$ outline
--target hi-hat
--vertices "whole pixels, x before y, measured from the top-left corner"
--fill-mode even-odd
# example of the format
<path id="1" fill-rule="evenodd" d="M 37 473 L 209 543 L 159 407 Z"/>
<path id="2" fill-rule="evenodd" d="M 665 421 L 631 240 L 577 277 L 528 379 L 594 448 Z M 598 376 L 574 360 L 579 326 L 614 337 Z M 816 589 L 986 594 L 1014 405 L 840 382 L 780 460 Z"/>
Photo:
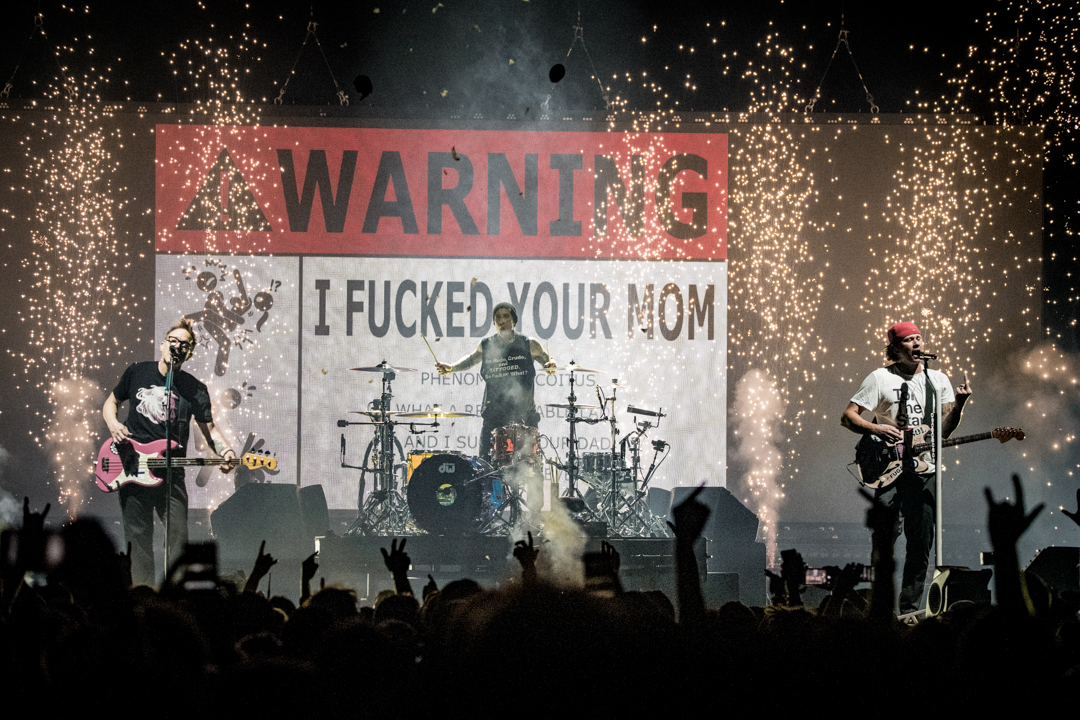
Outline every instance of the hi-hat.
<path id="1" fill-rule="evenodd" d="M 545 406 L 550 408 L 569 409 L 574 408 L 579 409 L 600 409 L 600 405 L 582 404 L 554 404 L 550 403 Z"/>

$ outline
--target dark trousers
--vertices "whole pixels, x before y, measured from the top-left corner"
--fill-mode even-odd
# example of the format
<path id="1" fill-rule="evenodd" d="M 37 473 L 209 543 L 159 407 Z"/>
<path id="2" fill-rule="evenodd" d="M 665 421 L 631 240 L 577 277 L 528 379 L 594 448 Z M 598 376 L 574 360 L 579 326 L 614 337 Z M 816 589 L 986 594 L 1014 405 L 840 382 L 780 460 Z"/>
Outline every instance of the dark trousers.
<path id="1" fill-rule="evenodd" d="M 164 522 L 167 499 L 171 505 L 168 532 L 168 559 L 171 564 L 181 557 L 188 540 L 188 497 L 182 470 L 173 474 L 173 479 L 156 487 L 145 487 L 131 482 L 120 488 L 120 502 L 126 542 L 131 545 L 131 562 L 132 580 L 135 585 L 155 585 L 154 541 L 154 513 Z"/>
<path id="2" fill-rule="evenodd" d="M 875 497 L 884 505 L 899 511 L 896 523 L 891 527 L 875 527 L 872 534 L 872 562 L 876 565 L 883 543 L 894 543 L 903 531 L 906 541 L 906 549 L 899 602 L 900 613 L 916 612 L 921 604 L 935 531 L 935 476 L 931 474 L 905 477 L 876 493 Z"/>
<path id="3" fill-rule="evenodd" d="M 499 419 L 495 418 L 484 417 L 481 431 L 479 439 L 479 457 L 486 461 L 491 462 L 493 453 L 494 443 L 493 433 L 497 428 L 505 426 L 507 423 L 499 422 Z"/>

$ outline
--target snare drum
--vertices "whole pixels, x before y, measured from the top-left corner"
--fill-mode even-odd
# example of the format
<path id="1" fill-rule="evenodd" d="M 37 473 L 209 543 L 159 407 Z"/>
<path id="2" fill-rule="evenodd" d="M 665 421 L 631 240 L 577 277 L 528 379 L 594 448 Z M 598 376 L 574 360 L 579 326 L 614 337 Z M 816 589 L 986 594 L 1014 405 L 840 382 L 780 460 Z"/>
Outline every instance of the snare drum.
<path id="1" fill-rule="evenodd" d="M 504 467 L 524 461 L 534 461 L 538 459 L 538 444 L 539 434 L 537 428 L 519 424 L 513 424 L 498 428 L 492 432 L 493 440 L 493 462 L 496 467 Z"/>
<path id="2" fill-rule="evenodd" d="M 477 531 L 491 516 L 501 499 L 502 490 L 499 475 L 482 459 L 455 453 L 440 453 L 424 459 L 415 470 L 407 487 L 407 500 L 412 516 L 420 527 L 434 534 L 468 534 Z"/>

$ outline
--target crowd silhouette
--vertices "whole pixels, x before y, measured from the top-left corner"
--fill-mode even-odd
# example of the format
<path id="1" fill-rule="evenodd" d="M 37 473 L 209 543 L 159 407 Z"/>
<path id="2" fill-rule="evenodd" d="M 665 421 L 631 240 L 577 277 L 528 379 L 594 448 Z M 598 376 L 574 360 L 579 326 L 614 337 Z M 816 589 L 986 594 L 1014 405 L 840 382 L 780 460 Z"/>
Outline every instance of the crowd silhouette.
<path id="1" fill-rule="evenodd" d="M 1075 695 L 1080 673 L 1080 629 L 1077 594 L 1057 594 L 1021 571 L 1015 545 L 1043 508 L 1025 509 L 1020 479 L 1014 476 L 1015 502 L 996 501 L 987 490 L 988 526 L 995 555 L 995 605 L 961 604 L 911 627 L 896 620 L 892 553 L 881 553 L 869 590 L 858 590 L 861 567 L 835 568 L 828 598 L 817 608 L 804 607 L 801 597 L 804 567 L 798 552 L 785 552 L 780 574 L 770 577 L 770 607 L 749 607 L 732 601 L 719 608 L 706 608 L 693 549 L 710 511 L 692 496 L 672 511 L 677 578 L 675 604 L 661 592 L 625 591 L 619 579 L 620 556 L 609 544 L 590 558 L 589 580 L 581 587 L 556 586 L 537 569 L 546 547 L 530 535 L 513 547 L 521 577 L 492 590 L 464 578 L 439 587 L 430 575 L 417 599 L 408 576 L 407 539 L 394 539 L 382 553 L 396 590 L 381 594 L 372 607 L 361 606 L 355 591 L 333 586 L 310 590 L 319 568 L 315 554 L 303 561 L 301 603 L 260 594 L 259 584 L 277 561 L 261 547 L 242 589 L 202 568 L 196 550 L 179 560 L 161 588 L 131 587 L 127 553 L 117 553 L 105 531 L 93 520 L 75 520 L 51 536 L 43 527 L 49 506 L 35 513 L 25 501 L 22 528 L 7 534 L 1 592 L 0 661 L 10 694 L 45 706 L 58 699 L 66 708 L 140 712 L 173 717 L 202 715 L 380 717 L 417 713 L 422 717 L 558 717 L 565 713 L 602 717 L 759 711 L 891 715 L 944 706 L 971 712 L 1051 708 Z M 870 504 L 867 523 L 891 522 L 886 508 Z"/>

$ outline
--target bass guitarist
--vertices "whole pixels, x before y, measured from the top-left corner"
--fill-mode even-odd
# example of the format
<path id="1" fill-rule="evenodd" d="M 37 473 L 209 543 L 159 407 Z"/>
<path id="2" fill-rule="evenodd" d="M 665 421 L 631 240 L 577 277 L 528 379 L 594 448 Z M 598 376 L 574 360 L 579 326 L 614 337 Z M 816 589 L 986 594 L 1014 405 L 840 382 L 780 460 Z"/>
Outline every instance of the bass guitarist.
<path id="1" fill-rule="evenodd" d="M 919 355 L 924 345 L 919 328 L 913 322 L 899 322 L 888 328 L 887 365 L 872 372 L 864 381 L 843 412 L 840 424 L 859 435 L 876 435 L 885 442 L 903 442 L 904 434 L 897 426 L 897 418 L 903 414 L 899 404 L 902 385 L 908 385 L 908 406 L 906 410 L 909 426 L 931 426 L 934 409 L 932 399 L 934 390 L 940 394 L 943 418 L 941 423 L 942 437 L 947 439 L 959 425 L 963 408 L 973 392 L 967 378 L 954 391 L 945 375 L 935 370 L 925 370 Z M 876 563 L 882 543 L 894 543 L 903 530 L 907 543 L 899 603 L 900 614 L 917 612 L 921 602 L 934 534 L 935 510 L 935 469 L 931 452 L 925 452 L 920 458 L 918 472 L 907 472 L 894 483 L 875 490 L 875 498 L 886 506 L 898 510 L 899 516 L 894 527 L 875 527 L 872 534 L 872 561 Z M 862 415 L 869 410 L 873 412 L 873 421 L 866 420 Z M 929 392 L 925 382 L 929 375 L 933 391 Z"/>
<path id="2" fill-rule="evenodd" d="M 195 334 L 190 320 L 182 319 L 170 328 L 160 346 L 161 358 L 156 362 L 141 362 L 130 365 L 104 404 L 102 413 L 114 442 L 119 443 L 132 439 L 143 443 L 166 438 L 166 413 L 170 412 L 171 438 L 179 444 L 171 453 L 177 457 L 185 457 L 190 421 L 193 417 L 211 449 L 224 459 L 235 458 L 235 453 L 213 421 L 207 386 L 179 368 L 194 354 Z M 126 540 L 131 546 L 131 571 L 134 584 L 152 585 L 155 579 L 153 534 L 153 513 L 164 520 L 168 506 L 168 556 L 172 561 L 180 557 L 187 542 L 187 493 L 183 468 L 175 468 L 165 482 L 151 488 L 132 482 L 119 487 L 119 496 Z M 174 372 L 171 400 L 166 401 L 166 377 L 171 367 Z M 125 422 L 120 422 L 117 416 L 118 406 L 129 400 L 129 410 Z M 229 472 L 234 464 L 221 464 L 221 472 Z"/>

